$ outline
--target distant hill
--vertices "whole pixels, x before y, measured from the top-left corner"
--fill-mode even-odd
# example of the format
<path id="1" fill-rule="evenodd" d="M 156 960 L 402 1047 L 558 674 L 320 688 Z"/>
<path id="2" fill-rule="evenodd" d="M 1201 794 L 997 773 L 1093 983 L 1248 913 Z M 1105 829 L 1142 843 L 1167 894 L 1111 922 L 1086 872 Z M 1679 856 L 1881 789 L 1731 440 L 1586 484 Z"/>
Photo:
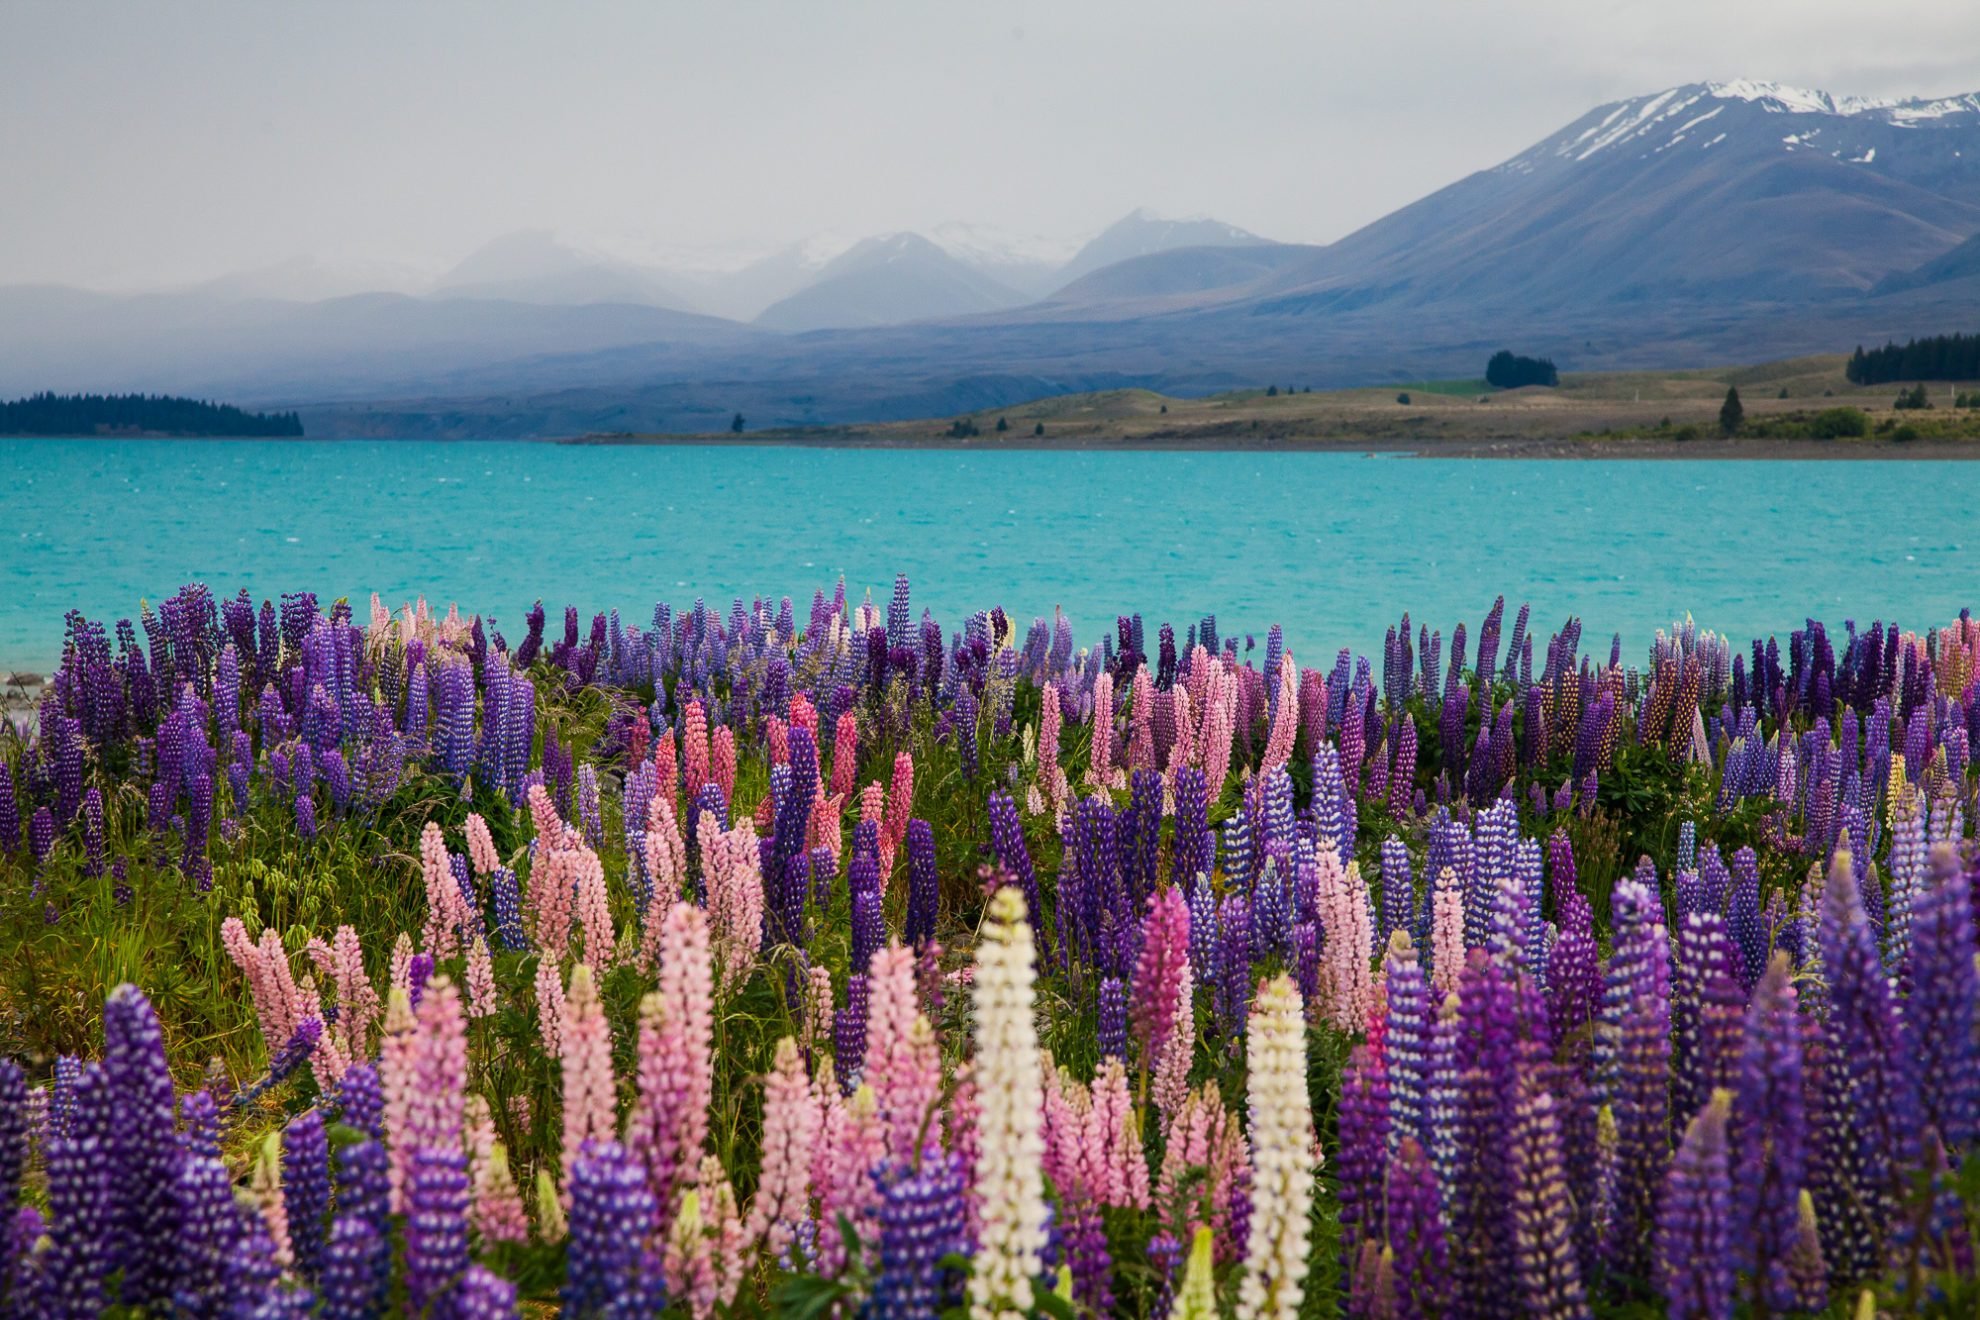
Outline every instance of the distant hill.
<path id="1" fill-rule="evenodd" d="M 0 435 L 83 436 L 102 434 L 156 435 L 182 437 L 301 437 L 304 431 L 296 413 L 273 414 L 249 413 L 235 406 L 164 396 L 61 395 L 42 393 L 12 402 L 0 402 Z"/>
<path id="2" fill-rule="evenodd" d="M 1107 266 L 1160 252 L 1209 247 L 1241 247 L 1265 244 L 1269 241 L 1229 224 L 1209 218 L 1166 219 L 1139 208 L 1091 239 L 1056 273 L 1060 288 Z"/>
<path id="3" fill-rule="evenodd" d="M 501 300 L 550 305 L 620 303 L 695 311 L 693 297 L 663 273 L 607 257 L 586 253 L 564 243 L 549 231 L 523 231 L 498 238 L 469 255 L 435 282 L 434 293 L 444 296 Z"/>
<path id="4" fill-rule="evenodd" d="M 770 306 L 754 319 L 757 326 L 788 332 L 847 327 L 880 326 L 922 320 L 958 317 L 1015 306 L 1025 301 L 1023 295 L 975 270 L 919 234 L 906 233 L 863 241 L 824 266 L 813 283 Z"/>

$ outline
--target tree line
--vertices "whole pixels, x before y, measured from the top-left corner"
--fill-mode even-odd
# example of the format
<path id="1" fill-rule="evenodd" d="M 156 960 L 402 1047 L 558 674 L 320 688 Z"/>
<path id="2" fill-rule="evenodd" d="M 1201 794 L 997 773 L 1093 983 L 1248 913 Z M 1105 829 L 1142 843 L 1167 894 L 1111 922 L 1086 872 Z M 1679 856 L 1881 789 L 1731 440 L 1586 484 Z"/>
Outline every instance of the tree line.
<path id="1" fill-rule="evenodd" d="M 44 391 L 14 402 L 0 402 L 0 434 L 57 436 L 125 432 L 204 437 L 301 437 L 304 432 L 298 413 L 250 413 L 234 406 L 165 395 L 60 395 Z"/>
<path id="2" fill-rule="evenodd" d="M 1558 385 L 1558 372 L 1551 359 L 1521 356 L 1502 349 L 1489 359 L 1486 371 L 1486 379 L 1489 385 L 1501 389 L 1512 389 L 1532 385 L 1553 387 Z"/>
<path id="3" fill-rule="evenodd" d="M 1893 343 L 1868 351 L 1858 345 L 1846 368 L 1846 376 L 1851 382 L 1864 385 L 1892 383 L 1904 380 L 1980 380 L 1980 335 L 1955 334 L 1911 340 L 1901 347 Z"/>

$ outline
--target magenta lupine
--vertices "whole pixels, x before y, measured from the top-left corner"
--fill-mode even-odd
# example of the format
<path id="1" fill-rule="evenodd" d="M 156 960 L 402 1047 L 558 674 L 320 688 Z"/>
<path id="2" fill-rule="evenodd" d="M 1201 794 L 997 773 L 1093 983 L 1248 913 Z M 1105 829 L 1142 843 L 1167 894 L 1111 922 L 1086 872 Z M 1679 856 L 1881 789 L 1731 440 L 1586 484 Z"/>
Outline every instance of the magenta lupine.
<path id="1" fill-rule="evenodd" d="M 1151 896 L 1143 925 L 1141 948 L 1133 978 L 1132 1021 L 1144 1066 L 1152 1069 L 1167 1043 L 1170 1033 L 1177 1029 L 1178 990 L 1189 964 L 1189 911 L 1179 888 L 1171 884 Z"/>
<path id="2" fill-rule="evenodd" d="M 833 1096 L 824 1112 L 817 1152 L 818 1167 L 814 1171 L 821 1227 L 835 1229 L 841 1216 L 852 1225 L 860 1242 L 870 1241 L 874 1231 L 873 1212 L 880 1198 L 871 1173 L 886 1157 L 887 1135 L 872 1088 L 862 1084 L 848 1097 Z M 846 1264 L 845 1242 L 841 1232 L 821 1232 L 818 1242 L 818 1272 L 833 1276 Z"/>
<path id="3" fill-rule="evenodd" d="M 1668 1302 L 1669 1316 L 1692 1320 L 1729 1320 L 1734 1310 L 1734 1271 L 1730 1249 L 1732 1235 L 1727 1130 L 1732 1094 L 1720 1088 L 1690 1122 L 1665 1180 L 1659 1213 L 1657 1244 L 1657 1283 Z"/>

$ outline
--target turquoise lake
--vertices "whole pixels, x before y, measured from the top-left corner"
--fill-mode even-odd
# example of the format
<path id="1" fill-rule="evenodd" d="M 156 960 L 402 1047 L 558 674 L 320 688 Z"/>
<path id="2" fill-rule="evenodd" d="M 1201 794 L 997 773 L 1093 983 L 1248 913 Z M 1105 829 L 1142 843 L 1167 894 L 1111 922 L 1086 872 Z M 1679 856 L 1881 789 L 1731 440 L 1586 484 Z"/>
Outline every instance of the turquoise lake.
<path id="1" fill-rule="evenodd" d="M 813 589 L 837 580 L 884 603 L 896 571 L 911 575 L 915 600 L 953 629 L 966 610 L 1000 604 L 1022 623 L 1063 606 L 1085 646 L 1125 612 L 1185 625 L 1214 610 L 1226 636 L 1281 624 L 1303 663 L 1322 666 L 1342 644 L 1377 655 L 1384 628 L 1404 611 L 1445 631 L 1460 617 L 1475 627 L 1496 593 L 1531 602 L 1541 640 L 1570 614 L 1583 617 L 1587 650 L 1619 630 L 1632 657 L 1685 612 L 1735 639 L 1789 632 L 1806 616 L 1936 626 L 1972 601 L 1980 465 L 1957 462 L 1828 462 L 1451 460 L 1351 455 L 901 451 L 694 447 L 594 448 L 511 443 L 0 440 L 6 554 L 0 572 L 0 666 L 46 668 L 58 653 L 66 610 L 112 621 L 196 578 L 227 595 L 244 585 L 259 599 L 297 588 L 396 605 L 417 596 L 493 616 L 513 641 L 539 596 L 556 618 L 565 602 L 646 623 L 653 603 L 792 595 L 802 618 Z"/>

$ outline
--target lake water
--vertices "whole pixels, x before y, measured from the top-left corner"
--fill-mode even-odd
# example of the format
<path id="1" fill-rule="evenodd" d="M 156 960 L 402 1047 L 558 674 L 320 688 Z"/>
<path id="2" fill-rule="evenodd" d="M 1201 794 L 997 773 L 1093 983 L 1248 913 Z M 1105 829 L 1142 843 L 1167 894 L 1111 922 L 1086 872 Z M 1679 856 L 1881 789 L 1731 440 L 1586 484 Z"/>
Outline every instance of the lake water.
<path id="1" fill-rule="evenodd" d="M 0 441 L 5 557 L 0 569 L 0 665 L 46 668 L 58 652 L 67 609 L 112 621 L 196 578 L 227 595 L 244 585 L 259 599 L 297 588 L 396 605 L 417 595 L 495 617 L 513 641 L 533 599 L 647 621 L 654 601 L 793 595 L 802 619 L 812 590 L 844 576 L 855 599 L 869 587 L 883 604 L 896 571 L 911 575 L 915 600 L 953 629 L 967 610 L 1001 604 L 1022 623 L 1063 605 L 1084 646 L 1124 612 L 1185 624 L 1215 610 L 1225 636 L 1281 623 L 1302 663 L 1324 665 L 1341 644 L 1377 654 L 1384 627 L 1405 611 L 1446 631 L 1461 617 L 1475 626 L 1496 593 L 1531 602 L 1541 639 L 1571 613 L 1583 617 L 1588 650 L 1619 629 L 1632 657 L 1685 612 L 1736 640 L 1793 629 L 1808 615 L 1935 626 L 1972 601 L 1980 463 L 1448 460 L 1330 454 L 1127 454 L 684 447 L 590 448 L 508 443 L 17 440 Z"/>

